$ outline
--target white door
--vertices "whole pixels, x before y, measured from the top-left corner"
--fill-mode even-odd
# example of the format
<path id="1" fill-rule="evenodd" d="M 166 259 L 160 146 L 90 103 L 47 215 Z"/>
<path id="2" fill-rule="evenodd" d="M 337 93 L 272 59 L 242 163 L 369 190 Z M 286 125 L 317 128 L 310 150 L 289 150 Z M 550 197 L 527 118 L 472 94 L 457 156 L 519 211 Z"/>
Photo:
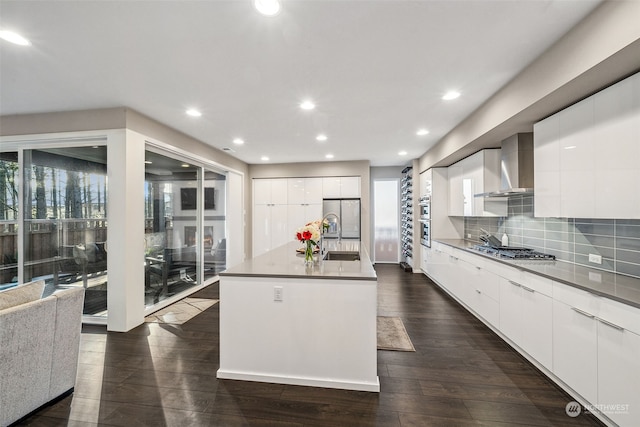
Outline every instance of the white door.
<path id="1" fill-rule="evenodd" d="M 398 195 L 399 179 L 394 179 L 390 180 L 374 180 L 374 262 L 379 263 L 398 263 L 400 250 L 399 241 L 399 200 Z"/>

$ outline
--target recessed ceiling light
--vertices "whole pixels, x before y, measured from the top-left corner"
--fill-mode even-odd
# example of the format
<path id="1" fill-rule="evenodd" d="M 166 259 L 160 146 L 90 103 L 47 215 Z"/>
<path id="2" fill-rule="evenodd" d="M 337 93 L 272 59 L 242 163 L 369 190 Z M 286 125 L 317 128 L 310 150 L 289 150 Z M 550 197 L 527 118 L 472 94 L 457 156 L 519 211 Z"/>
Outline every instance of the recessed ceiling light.
<path id="1" fill-rule="evenodd" d="M 190 109 L 186 111 L 186 114 L 193 117 L 201 117 L 202 115 L 203 114 L 199 111 L 195 109 Z"/>
<path id="2" fill-rule="evenodd" d="M 452 100 L 458 98 L 460 95 L 460 93 L 456 91 L 449 91 L 441 98 L 444 100 Z"/>
<path id="3" fill-rule="evenodd" d="M 417 136 L 423 136 L 429 134 L 429 131 L 427 129 L 421 128 L 416 133 Z"/>
<path id="4" fill-rule="evenodd" d="M 233 141 L 233 143 L 237 145 L 241 145 L 244 144 L 244 140 L 240 138 L 235 138 Z"/>
<path id="5" fill-rule="evenodd" d="M 312 110 L 315 108 L 315 104 L 310 100 L 305 100 L 299 105 L 301 109 L 306 110 Z"/>
<path id="6" fill-rule="evenodd" d="M 191 166 L 188 164 L 184 163 L 180 165 L 182 166 L 180 167 L 187 168 Z"/>
<path id="7" fill-rule="evenodd" d="M 261 159 L 263 161 L 268 161 L 269 159 L 269 157 L 267 156 L 262 156 Z"/>
<path id="8" fill-rule="evenodd" d="M 406 151 L 401 151 L 397 153 L 399 154 L 397 155 L 404 156 L 408 154 Z"/>
<path id="9" fill-rule="evenodd" d="M 334 155 L 329 153 L 330 154 L 326 154 L 325 157 L 325 158 L 329 159 L 333 159 L 334 157 Z"/>
<path id="10" fill-rule="evenodd" d="M 2 30 L 0 33 L 0 38 L 12 43 L 23 46 L 27 46 L 32 45 L 30 41 L 22 36 L 14 32 L 6 30 Z"/>
<path id="11" fill-rule="evenodd" d="M 278 14 L 281 8 L 279 0 L 254 0 L 254 7 L 262 14 L 266 16 L 274 16 Z"/>
<path id="12" fill-rule="evenodd" d="M 320 134 L 316 136 L 316 140 L 319 141 L 326 141 L 328 139 L 326 135 L 324 134 Z"/>

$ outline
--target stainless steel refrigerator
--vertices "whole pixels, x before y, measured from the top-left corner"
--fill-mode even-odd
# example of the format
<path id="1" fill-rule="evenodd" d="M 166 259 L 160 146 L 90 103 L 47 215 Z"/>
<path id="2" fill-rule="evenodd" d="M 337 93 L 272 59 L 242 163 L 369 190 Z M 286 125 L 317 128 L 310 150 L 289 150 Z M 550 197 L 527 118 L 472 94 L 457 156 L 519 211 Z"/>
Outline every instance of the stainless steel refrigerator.
<path id="1" fill-rule="evenodd" d="M 324 238 L 331 238 L 354 239 L 359 240 L 361 236 L 361 200 L 358 198 L 345 198 L 341 199 L 323 199 L 323 217 L 329 213 L 335 213 L 341 219 L 338 225 L 336 218 L 332 216 L 326 219 L 329 223 L 329 228 L 324 234 Z"/>

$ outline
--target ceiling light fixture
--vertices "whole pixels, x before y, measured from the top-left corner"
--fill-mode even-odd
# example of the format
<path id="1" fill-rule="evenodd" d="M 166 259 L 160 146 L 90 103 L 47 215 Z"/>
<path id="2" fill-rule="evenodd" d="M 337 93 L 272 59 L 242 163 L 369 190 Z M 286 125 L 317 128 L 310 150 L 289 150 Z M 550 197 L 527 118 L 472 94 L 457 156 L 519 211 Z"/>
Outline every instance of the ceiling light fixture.
<path id="1" fill-rule="evenodd" d="M 301 109 L 309 111 L 315 109 L 315 104 L 310 100 L 305 100 L 299 105 Z"/>
<path id="2" fill-rule="evenodd" d="M 407 151 L 401 151 L 397 153 L 399 154 L 397 155 L 404 156 L 408 154 Z"/>
<path id="3" fill-rule="evenodd" d="M 194 117 L 201 117 L 202 115 L 203 114 L 199 111 L 195 109 L 188 109 L 186 112 L 187 115 Z"/>
<path id="4" fill-rule="evenodd" d="M 329 159 L 333 159 L 334 157 L 334 155 L 330 153 L 328 154 L 327 155 L 326 153 L 325 158 Z"/>
<path id="5" fill-rule="evenodd" d="M 319 141 L 326 141 L 328 139 L 326 135 L 324 134 L 320 134 L 316 136 L 316 140 Z"/>
<path id="6" fill-rule="evenodd" d="M 19 45 L 23 46 L 27 46 L 32 45 L 30 41 L 19 34 L 11 31 L 5 30 L 0 30 L 0 38 L 6 41 Z"/>
<path id="7" fill-rule="evenodd" d="M 182 166 L 180 167 L 187 168 L 191 166 L 188 164 L 184 163 L 180 165 Z"/>
<path id="8" fill-rule="evenodd" d="M 235 138 L 233 141 L 233 143 L 237 145 L 241 145 L 244 144 L 244 140 L 240 138 Z"/>
<path id="9" fill-rule="evenodd" d="M 429 134 L 429 131 L 427 129 L 421 128 L 416 133 L 417 136 L 423 136 Z"/>
<path id="10" fill-rule="evenodd" d="M 267 156 L 262 156 L 261 159 L 263 161 L 269 161 L 269 157 Z"/>
<path id="11" fill-rule="evenodd" d="M 449 91 L 441 98 L 444 100 L 452 100 L 457 98 L 461 95 L 459 92 L 455 91 Z"/>
<path id="12" fill-rule="evenodd" d="M 147 160 L 146 159 L 144 163 L 147 164 L 151 164 L 154 162 Z"/>
<path id="13" fill-rule="evenodd" d="M 254 0 L 254 7 L 262 14 L 266 16 L 273 16 L 277 15 L 280 11 L 281 7 L 279 0 Z"/>

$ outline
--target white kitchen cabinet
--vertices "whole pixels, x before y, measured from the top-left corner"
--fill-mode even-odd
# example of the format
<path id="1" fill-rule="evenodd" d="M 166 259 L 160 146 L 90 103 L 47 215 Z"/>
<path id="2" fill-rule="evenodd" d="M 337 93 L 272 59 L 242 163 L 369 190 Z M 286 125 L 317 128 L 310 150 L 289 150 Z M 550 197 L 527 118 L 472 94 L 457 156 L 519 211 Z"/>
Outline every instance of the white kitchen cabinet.
<path id="1" fill-rule="evenodd" d="M 601 406 L 603 413 L 622 426 L 631 426 L 640 425 L 640 310 L 627 305 L 554 282 L 553 286 L 554 300 L 553 322 L 554 326 L 553 355 L 553 371 L 556 375 L 590 402 Z"/>
<path id="2" fill-rule="evenodd" d="M 534 359 L 550 371 L 552 367 L 552 315 L 553 307 L 551 293 L 552 285 L 550 280 L 524 272 L 519 280 L 510 280 L 500 277 L 500 306 L 499 327 L 500 331 Z"/>
<path id="3" fill-rule="evenodd" d="M 554 299 L 553 304 L 553 373 L 564 382 L 590 402 L 597 402 L 597 323 L 590 312 Z"/>
<path id="4" fill-rule="evenodd" d="M 534 208 L 535 217 L 550 217 L 559 216 L 561 211 L 560 172 L 559 116 L 557 114 L 535 124 L 534 125 L 534 195 L 535 199 Z"/>
<path id="5" fill-rule="evenodd" d="M 254 205 L 281 204 L 287 204 L 288 184 L 287 179 L 277 178 L 279 179 L 253 179 L 253 195 Z"/>
<path id="6" fill-rule="evenodd" d="M 449 215 L 456 216 L 507 216 L 507 200 L 503 198 L 495 198 L 475 197 L 476 194 L 500 190 L 500 149 L 484 149 L 450 166 L 449 199 Z"/>
<path id="7" fill-rule="evenodd" d="M 322 204 L 323 193 L 322 186 L 322 178 L 289 178 L 287 181 L 287 200 L 288 204 L 293 205 Z"/>
<path id="8" fill-rule="evenodd" d="M 253 238 L 253 257 L 257 256 L 295 239 L 295 235 L 288 232 L 288 223 L 287 210 L 288 206 L 283 204 L 278 205 L 274 204 L 254 204 L 253 211 L 253 228 L 252 232 Z"/>
<path id="9" fill-rule="evenodd" d="M 326 177 L 322 179 L 322 190 L 323 198 L 359 198 L 361 194 L 360 189 L 360 177 Z"/>
<path id="10" fill-rule="evenodd" d="M 464 216 L 464 195 L 462 190 L 463 174 L 463 170 L 461 161 L 447 167 L 448 171 L 448 182 L 449 186 L 448 211 L 449 216 Z"/>
<path id="11" fill-rule="evenodd" d="M 322 209 L 322 204 L 316 204 L 307 204 L 287 205 L 287 232 L 293 240 L 296 230 L 310 222 L 321 219 L 323 214 Z"/>
<path id="12" fill-rule="evenodd" d="M 640 218 L 640 192 L 629 192 L 629 188 L 640 186 L 640 163 L 634 160 L 640 156 L 640 74 L 636 74 L 577 103 L 534 125 L 535 216 L 544 217 L 601 218 Z"/>

